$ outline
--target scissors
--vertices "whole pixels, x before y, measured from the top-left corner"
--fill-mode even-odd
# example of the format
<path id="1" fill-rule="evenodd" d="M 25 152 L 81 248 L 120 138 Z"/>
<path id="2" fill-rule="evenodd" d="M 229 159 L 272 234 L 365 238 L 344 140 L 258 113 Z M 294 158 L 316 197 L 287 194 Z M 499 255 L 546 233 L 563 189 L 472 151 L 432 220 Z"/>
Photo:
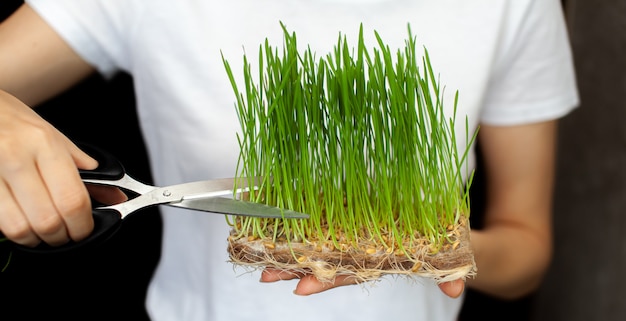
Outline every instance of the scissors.
<path id="1" fill-rule="evenodd" d="M 45 253 L 64 252 L 108 239 L 118 231 L 124 218 L 140 209 L 157 205 L 166 205 L 211 213 L 231 215 L 272 218 L 306 219 L 310 215 L 286 209 L 241 200 L 233 199 L 233 195 L 249 191 L 258 186 L 246 186 L 235 189 L 237 178 L 229 178 L 199 181 L 161 187 L 144 184 L 127 174 L 122 163 L 111 154 L 95 146 L 79 142 L 78 146 L 85 152 L 97 160 L 99 164 L 95 170 L 79 170 L 82 181 L 87 184 L 114 186 L 139 195 L 124 202 L 113 205 L 96 207 L 92 209 L 94 221 L 94 230 L 87 238 L 77 242 L 70 241 L 64 245 L 53 247 L 43 243 L 35 247 L 30 247 L 14 244 L 19 249 L 26 252 Z M 245 184 L 248 179 L 239 179 L 240 184 Z M 4 236 L 0 232 L 0 238 Z"/>

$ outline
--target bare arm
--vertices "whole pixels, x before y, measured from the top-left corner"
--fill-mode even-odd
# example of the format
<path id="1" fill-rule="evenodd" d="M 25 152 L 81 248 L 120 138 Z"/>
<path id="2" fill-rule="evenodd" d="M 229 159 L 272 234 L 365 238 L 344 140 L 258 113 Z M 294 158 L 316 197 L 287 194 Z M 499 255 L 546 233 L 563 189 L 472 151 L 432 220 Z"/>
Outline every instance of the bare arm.
<path id="1" fill-rule="evenodd" d="M 0 230 L 8 238 L 18 243 L 29 246 L 37 245 L 42 240 L 53 245 L 61 245 L 70 239 L 79 240 L 87 236 L 93 228 L 90 200 L 87 191 L 78 174 L 76 167 L 88 169 L 97 167 L 97 163 L 81 151 L 66 137 L 43 119 L 29 107 L 42 102 L 66 89 L 93 72 L 93 68 L 85 62 L 27 5 L 23 5 L 15 14 L 0 24 Z"/>
<path id="2" fill-rule="evenodd" d="M 29 106 L 34 106 L 67 89 L 95 71 L 93 68 L 80 58 L 39 15 L 26 5 L 22 5 L 13 15 L 0 24 L 0 88 L 15 96 Z"/>
<path id="3" fill-rule="evenodd" d="M 538 286 L 550 262 L 552 251 L 551 223 L 556 131 L 556 121 L 512 127 L 481 126 L 479 137 L 484 158 L 487 178 L 487 201 L 484 230 L 473 231 L 471 235 L 478 271 L 477 278 L 468 281 L 468 286 L 487 293 L 507 299 L 517 298 L 530 292 Z"/>

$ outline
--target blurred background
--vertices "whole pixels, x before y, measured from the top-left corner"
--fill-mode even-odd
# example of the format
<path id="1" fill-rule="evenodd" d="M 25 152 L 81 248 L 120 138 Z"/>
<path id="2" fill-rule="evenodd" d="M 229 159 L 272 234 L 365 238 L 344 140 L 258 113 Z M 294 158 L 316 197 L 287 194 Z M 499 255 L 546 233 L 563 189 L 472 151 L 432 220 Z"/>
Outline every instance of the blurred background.
<path id="1" fill-rule="evenodd" d="M 555 249 L 553 261 L 544 283 L 537 293 L 516 301 L 500 301 L 469 290 L 460 320 L 564 320 L 573 321 L 604 320 L 626 320 L 626 295 L 621 295 L 622 272 L 626 270 L 626 132 L 626 100 L 620 95 L 626 92 L 626 0 L 587 1 L 581 0 L 567 0 L 563 2 L 573 48 L 581 99 L 581 107 L 562 120 L 560 127 L 554 225 L 555 233 Z M 144 210 L 128 217 L 118 235 L 109 242 L 89 251 L 61 255 L 37 256 L 15 253 L 6 271 L 0 274 L 0 320 L 30 320 L 44 315 L 48 318 L 58 317 L 64 320 L 148 320 L 143 305 L 146 288 L 160 255 L 161 221 L 156 208 Z M 131 76 L 121 74 L 107 81 L 95 76 L 80 84 L 75 89 L 44 104 L 36 110 L 72 138 L 96 144 L 115 154 L 126 166 L 129 174 L 150 184 L 151 177 L 141 134 L 137 126 Z M 0 21 L 20 5 L 23 1 L 1 0 L 0 5 Z M 476 182 L 472 189 L 475 206 L 480 207 L 482 180 L 479 166 Z M 84 114 L 92 121 L 74 123 L 70 122 L 69 114 Z M 7 250 L 0 242 L 0 267 L 4 266 Z M 480 217 L 476 217 L 474 225 L 480 226 Z M 25 302 L 33 308 L 23 309 Z M 473 207 L 472 214 L 481 212 Z M 92 311 L 88 316 L 82 311 Z"/>
<path id="2" fill-rule="evenodd" d="M 552 266 L 542 287 L 536 295 L 532 309 L 533 320 L 626 320 L 626 295 L 621 293 L 626 281 L 621 278 L 626 268 L 626 100 L 622 95 L 626 93 L 626 0 L 566 0 L 565 7 L 575 59 L 581 102 L 580 108 L 561 122 L 560 129 L 560 142 L 555 207 L 555 252 Z"/>

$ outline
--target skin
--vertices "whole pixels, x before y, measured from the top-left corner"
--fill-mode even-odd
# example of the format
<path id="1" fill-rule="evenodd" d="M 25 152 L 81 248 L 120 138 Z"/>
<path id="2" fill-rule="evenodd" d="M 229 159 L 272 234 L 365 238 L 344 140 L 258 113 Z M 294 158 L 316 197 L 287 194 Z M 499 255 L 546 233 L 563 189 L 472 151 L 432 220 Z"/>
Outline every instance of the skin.
<path id="1" fill-rule="evenodd" d="M 323 283 L 316 279 L 313 275 L 273 269 L 266 269 L 262 272 L 260 281 L 269 283 L 279 281 L 296 279 L 300 279 L 293 293 L 297 295 L 305 296 L 323 292 L 340 286 L 352 285 L 356 284 L 356 280 L 354 278 L 345 276 L 337 276 L 333 282 L 329 282 Z M 461 280 L 450 281 L 438 285 L 442 292 L 450 297 L 455 298 L 460 297 L 464 290 L 465 286 L 465 282 Z"/>
<path id="2" fill-rule="evenodd" d="M 78 149 L 73 143 L 34 112 L 31 108 L 70 87 L 94 72 L 93 68 L 72 51 L 57 34 L 25 4 L 10 18 L 0 25 L 0 89 L 0 126 L 0 229 L 6 237 L 20 244 L 33 246 L 43 241 L 52 245 L 60 245 L 71 239 L 77 241 L 87 236 L 93 227 L 89 194 L 106 203 L 116 203 L 124 200 L 125 196 L 119 190 L 103 189 L 86 190 L 75 168 L 92 169 L 97 166 L 97 162 Z M 506 299 L 513 299 L 527 294 L 538 286 L 548 266 L 551 255 L 551 214 L 556 132 L 556 121 L 521 126 L 503 127 L 481 125 L 479 135 L 487 176 L 487 195 L 486 224 L 483 230 L 470 232 L 478 271 L 477 277 L 466 282 L 461 280 L 440 284 L 441 290 L 450 297 L 459 297 L 467 286 Z M 267 269 L 261 275 L 261 282 L 273 282 L 290 279 L 299 279 L 294 294 L 308 295 L 325 291 L 336 287 L 354 284 L 354 280 L 339 276 L 334 283 L 322 283 L 310 275 Z"/>
<path id="3" fill-rule="evenodd" d="M 530 125 L 507 127 L 482 126 L 479 134 L 484 157 L 487 180 L 487 199 L 484 229 L 470 234 L 478 269 L 478 277 L 468 281 L 468 285 L 483 292 L 507 299 L 514 299 L 529 293 L 538 287 L 550 263 L 552 252 L 552 204 L 554 180 L 557 121 L 550 121 Z"/>

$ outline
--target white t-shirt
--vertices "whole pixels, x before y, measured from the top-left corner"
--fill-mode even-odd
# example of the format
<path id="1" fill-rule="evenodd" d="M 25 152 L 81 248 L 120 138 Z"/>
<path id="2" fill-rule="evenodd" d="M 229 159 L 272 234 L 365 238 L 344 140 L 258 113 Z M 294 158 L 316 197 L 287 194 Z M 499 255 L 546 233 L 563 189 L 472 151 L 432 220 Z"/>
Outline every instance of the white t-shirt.
<path id="1" fill-rule="evenodd" d="M 569 112 L 578 102 L 571 55 L 559 0 L 233 0 L 223 1 L 197 0 L 28 0 L 31 4 L 82 57 L 106 76 L 123 69 L 133 75 L 140 122 L 151 161 L 155 183 L 161 185 L 205 179 L 234 176 L 238 150 L 235 134 L 239 127 L 234 105 L 235 97 L 227 78 L 221 56 L 222 52 L 239 74 L 244 51 L 254 62 L 259 46 L 266 39 L 278 46 L 282 44 L 281 20 L 290 31 L 296 32 L 299 44 L 308 45 L 320 56 L 329 52 L 337 42 L 340 30 L 355 45 L 359 27 L 363 23 L 368 47 L 374 47 L 373 29 L 393 48 L 404 46 L 409 22 L 419 45 L 428 49 L 432 64 L 446 90 L 444 104 L 451 109 L 455 92 L 459 90 L 458 118 L 468 117 L 471 133 L 480 122 L 496 125 L 514 125 L 558 118 Z M 153 320 L 201 321 L 282 320 L 316 321 L 347 320 L 454 320 L 463 301 L 445 297 L 431 280 L 410 281 L 388 277 L 370 287 L 350 286 L 307 297 L 292 295 L 296 280 L 261 285 L 259 271 L 250 273 L 227 262 L 226 239 L 229 229 L 223 216 L 163 207 L 164 227 L 162 257 L 149 288 L 147 306 Z M 464 143 L 465 122 L 458 121 L 459 145 Z"/>

